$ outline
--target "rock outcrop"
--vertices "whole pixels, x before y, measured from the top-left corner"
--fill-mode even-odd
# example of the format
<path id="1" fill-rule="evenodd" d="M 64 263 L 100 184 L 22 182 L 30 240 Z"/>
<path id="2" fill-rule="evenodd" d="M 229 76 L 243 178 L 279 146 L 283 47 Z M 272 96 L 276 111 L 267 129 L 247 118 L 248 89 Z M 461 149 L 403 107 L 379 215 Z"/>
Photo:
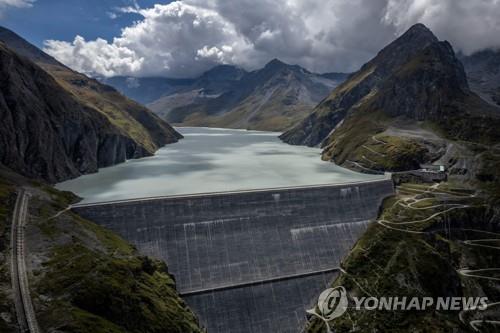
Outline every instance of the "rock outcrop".
<path id="1" fill-rule="evenodd" d="M 125 98 L 114 89 L 69 69 L 10 31 L 2 28 L 0 34 L 0 54 L 0 144 L 0 163 L 30 178 L 41 179 L 52 183 L 78 176 L 85 173 L 96 172 L 98 168 L 112 165 L 129 159 L 152 155 L 160 146 L 177 141 L 181 136 L 166 123 L 148 110 L 136 103 Z"/>

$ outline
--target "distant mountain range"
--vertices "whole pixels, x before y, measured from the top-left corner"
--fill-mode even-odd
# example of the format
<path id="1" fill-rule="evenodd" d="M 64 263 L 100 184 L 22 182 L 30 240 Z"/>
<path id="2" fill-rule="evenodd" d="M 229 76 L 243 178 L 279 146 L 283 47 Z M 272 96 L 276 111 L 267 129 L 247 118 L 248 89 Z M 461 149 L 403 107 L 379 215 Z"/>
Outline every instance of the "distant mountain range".
<path id="1" fill-rule="evenodd" d="M 189 87 L 196 80 L 192 79 L 175 79 L 159 77 L 150 77 L 140 78 L 121 76 L 114 76 L 116 77 L 104 78 L 96 78 L 103 83 L 112 86 L 126 96 L 144 105 L 155 101 L 164 95 L 172 94 L 183 88 Z"/>
<path id="2" fill-rule="evenodd" d="M 460 54 L 458 56 L 464 66 L 471 89 L 479 95 L 485 100 L 492 104 L 500 106 L 500 50 L 483 50 L 467 56 Z"/>
<path id="3" fill-rule="evenodd" d="M 52 183 L 96 171 L 100 167 L 109 166 L 129 159 L 152 155 L 160 146 L 177 141 L 182 136 L 169 125 L 140 104 L 126 98 L 113 88 L 72 70 L 57 61 L 9 30 L 0 27 L 0 113 L 2 121 L 0 125 L 0 142 L 2 146 L 0 153 L 0 163 L 28 177 L 45 180 Z"/>
<path id="4" fill-rule="evenodd" d="M 349 75 L 341 73 L 314 74 L 297 65 L 289 65 L 274 59 L 262 69 L 250 72 L 234 66 L 220 64 L 195 79 L 142 78 L 116 77 L 101 80 L 114 86 L 129 97 L 146 104 L 153 111 L 169 122 L 180 125 L 240 128 L 281 131 L 288 128 L 308 115 L 312 108 Z"/>

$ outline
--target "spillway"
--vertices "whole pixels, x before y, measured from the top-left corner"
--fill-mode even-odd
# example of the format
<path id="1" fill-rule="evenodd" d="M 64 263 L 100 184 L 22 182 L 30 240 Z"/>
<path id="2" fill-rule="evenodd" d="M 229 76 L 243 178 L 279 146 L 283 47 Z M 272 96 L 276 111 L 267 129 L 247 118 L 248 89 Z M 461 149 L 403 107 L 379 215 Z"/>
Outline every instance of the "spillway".
<path id="1" fill-rule="evenodd" d="M 305 309 L 312 306 L 317 296 L 334 278 L 340 261 L 372 220 L 376 218 L 382 200 L 394 192 L 392 179 L 345 184 L 336 184 L 177 196 L 160 197 L 77 205 L 71 208 L 82 216 L 114 231 L 137 246 L 141 253 L 165 260 L 176 279 L 178 291 L 197 314 L 208 332 L 297 332 L 305 324 Z"/>

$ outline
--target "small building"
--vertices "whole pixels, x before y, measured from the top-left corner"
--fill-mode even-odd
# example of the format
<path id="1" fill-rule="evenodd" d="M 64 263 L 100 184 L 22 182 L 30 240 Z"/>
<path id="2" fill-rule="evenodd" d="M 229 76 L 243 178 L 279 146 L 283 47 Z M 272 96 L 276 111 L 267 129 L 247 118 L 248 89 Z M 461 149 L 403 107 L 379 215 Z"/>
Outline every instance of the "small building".
<path id="1" fill-rule="evenodd" d="M 423 170 L 429 172 L 445 172 L 446 170 L 445 166 L 443 165 L 425 164 L 421 164 L 420 167 Z"/>
<path id="2" fill-rule="evenodd" d="M 447 175 L 445 166 L 441 165 L 422 164 L 418 170 L 414 170 L 398 172 L 393 173 L 393 180 L 397 186 L 398 184 L 409 182 L 422 183 L 432 183 L 446 181 L 447 179 Z"/>

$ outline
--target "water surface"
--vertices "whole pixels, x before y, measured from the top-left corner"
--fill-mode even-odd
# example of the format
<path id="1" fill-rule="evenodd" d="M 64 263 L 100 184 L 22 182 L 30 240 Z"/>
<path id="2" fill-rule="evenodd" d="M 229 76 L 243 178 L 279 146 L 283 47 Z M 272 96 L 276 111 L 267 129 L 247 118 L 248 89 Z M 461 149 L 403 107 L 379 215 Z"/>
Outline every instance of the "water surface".
<path id="1" fill-rule="evenodd" d="M 281 133 L 193 127 L 175 128 L 186 137 L 175 144 L 167 145 L 151 157 L 133 160 L 114 166 L 100 169 L 98 173 L 87 175 L 58 184 L 56 188 L 71 191 L 84 198 L 84 202 L 94 202 L 156 196 L 277 187 L 349 182 L 381 178 L 378 176 L 356 173 L 320 159 L 321 149 L 289 145 L 281 142 L 277 136 Z"/>

